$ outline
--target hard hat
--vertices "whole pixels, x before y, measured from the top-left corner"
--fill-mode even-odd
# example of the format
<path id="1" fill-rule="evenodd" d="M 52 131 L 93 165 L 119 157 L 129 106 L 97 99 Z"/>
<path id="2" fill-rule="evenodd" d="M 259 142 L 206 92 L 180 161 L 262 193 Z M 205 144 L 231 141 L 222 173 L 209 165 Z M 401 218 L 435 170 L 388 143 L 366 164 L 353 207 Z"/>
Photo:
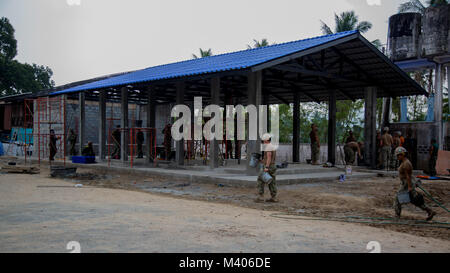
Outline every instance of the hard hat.
<path id="1" fill-rule="evenodd" d="M 400 154 L 406 154 L 407 152 L 407 150 L 406 149 L 402 147 L 397 147 L 399 148 L 396 148 L 395 152 L 395 156 L 398 156 Z"/>
<path id="2" fill-rule="evenodd" d="M 268 133 L 266 133 L 262 135 L 261 139 L 262 141 L 266 141 L 271 139 L 271 135 Z"/>

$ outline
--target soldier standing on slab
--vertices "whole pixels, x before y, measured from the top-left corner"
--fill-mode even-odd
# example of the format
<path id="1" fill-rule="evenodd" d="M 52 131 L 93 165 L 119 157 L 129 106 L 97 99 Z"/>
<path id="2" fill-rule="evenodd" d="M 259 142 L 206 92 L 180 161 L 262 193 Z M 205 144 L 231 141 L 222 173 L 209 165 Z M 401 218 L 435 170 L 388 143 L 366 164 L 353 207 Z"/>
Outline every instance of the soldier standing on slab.
<path id="1" fill-rule="evenodd" d="M 413 168 L 411 163 L 408 159 L 406 155 L 407 152 L 405 148 L 399 147 L 395 150 L 395 154 L 397 158 L 401 163 L 401 164 L 398 170 L 399 172 L 399 177 L 401 181 L 401 185 L 398 191 L 394 201 L 394 206 L 396 217 L 400 218 L 401 214 L 401 204 L 398 198 L 398 194 L 407 191 L 409 195 L 411 203 L 420 208 L 428 213 L 427 221 L 430 221 L 436 214 L 434 211 L 425 205 L 423 196 L 415 190 L 416 186 L 416 181 L 412 174 Z"/>
<path id="2" fill-rule="evenodd" d="M 172 139 L 171 132 L 171 128 L 172 126 L 169 122 L 164 128 L 162 132 L 164 136 L 164 139 L 163 144 L 165 148 L 165 160 L 169 160 L 170 159 L 171 149 Z"/>
<path id="3" fill-rule="evenodd" d="M 114 130 L 112 134 L 112 138 L 114 146 L 113 151 L 111 157 L 114 159 L 120 159 L 121 154 L 120 156 L 121 139 L 121 135 L 120 126 L 118 125 L 116 129 L 117 130 Z"/>
<path id="4" fill-rule="evenodd" d="M 142 131 L 138 131 L 136 135 L 137 149 L 137 158 L 143 158 L 143 144 L 145 139 L 144 138 L 144 133 Z"/>
<path id="5" fill-rule="evenodd" d="M 54 129 L 50 130 L 50 135 L 49 146 L 50 154 L 49 159 L 50 161 L 54 161 L 54 158 L 57 153 L 57 145 L 56 143 L 59 138 L 60 140 L 60 138 L 56 136 L 54 130 L 52 130 Z"/>
<path id="6" fill-rule="evenodd" d="M 360 148 L 360 144 L 356 142 L 350 142 L 346 144 L 345 143 L 344 150 L 345 156 L 345 160 L 347 165 L 353 165 L 355 161 L 355 152 L 359 152 L 358 153 L 360 159 L 362 156 Z"/>
<path id="7" fill-rule="evenodd" d="M 389 128 L 385 127 L 383 131 L 383 135 L 381 137 L 381 149 L 382 159 L 381 168 L 387 168 L 389 165 L 389 161 L 391 156 L 393 140 L 392 136 L 389 133 Z"/>
<path id="8" fill-rule="evenodd" d="M 269 190 L 272 197 L 267 202 L 278 202 L 277 196 L 276 175 L 276 170 L 277 170 L 275 162 L 276 158 L 276 151 L 275 147 L 271 143 L 271 138 L 270 134 L 266 133 L 261 137 L 263 143 L 264 151 L 264 155 L 261 163 L 263 164 L 263 170 L 258 177 L 257 182 L 258 198 L 254 201 L 259 202 L 264 201 L 264 188 L 266 183 L 262 180 L 261 176 L 264 172 L 268 172 L 273 179 L 268 185 Z"/>
<path id="9" fill-rule="evenodd" d="M 70 145 L 70 154 L 71 156 L 75 156 L 76 154 L 76 149 L 77 133 L 76 135 L 73 129 L 70 129 L 68 140 Z"/>
<path id="10" fill-rule="evenodd" d="M 319 165 L 320 149 L 320 143 L 319 139 L 317 126 L 314 124 L 312 124 L 311 127 L 310 137 L 311 143 L 311 164 L 314 165 Z"/>
<path id="11" fill-rule="evenodd" d="M 436 166 L 437 159 L 438 157 L 438 153 L 439 147 L 435 139 L 432 139 L 431 142 L 431 146 L 429 151 L 430 155 L 429 164 L 429 175 L 434 177 L 435 176 L 437 175 Z"/>

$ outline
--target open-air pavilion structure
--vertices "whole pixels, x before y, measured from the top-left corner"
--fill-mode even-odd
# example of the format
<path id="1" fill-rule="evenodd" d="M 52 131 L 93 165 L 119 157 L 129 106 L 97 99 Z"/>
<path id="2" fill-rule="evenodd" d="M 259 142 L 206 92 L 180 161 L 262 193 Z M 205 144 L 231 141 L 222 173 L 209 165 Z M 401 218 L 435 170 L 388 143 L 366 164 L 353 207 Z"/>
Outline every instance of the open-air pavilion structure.
<path id="1" fill-rule="evenodd" d="M 99 155 L 103 160 L 106 155 L 106 101 L 120 102 L 122 111 L 121 128 L 128 128 L 128 103 L 132 101 L 147 105 L 147 127 L 152 128 L 155 124 L 155 105 L 167 103 L 183 104 L 192 101 L 197 96 L 201 96 L 204 103 L 222 105 L 248 105 L 293 104 L 293 162 L 299 161 L 300 119 L 299 106 L 300 102 L 329 102 L 328 161 L 335 164 L 336 152 L 336 100 L 365 100 L 365 160 L 368 166 L 376 167 L 376 98 L 381 97 L 395 97 L 417 95 L 428 95 L 426 91 L 368 41 L 357 30 L 340 33 L 274 45 L 152 67 L 88 83 L 51 93 L 52 96 L 61 95 L 79 99 L 80 106 L 84 105 L 84 99 L 98 100 L 100 112 L 99 119 Z M 210 167 L 218 167 L 218 141 L 211 141 L 210 158 Z M 176 160 L 179 165 L 184 165 L 184 142 L 178 141 L 176 148 Z M 122 131 L 122 160 L 127 160 L 127 144 L 126 133 Z M 247 154 L 259 151 L 258 141 L 248 141 Z M 81 129 L 84 121 L 82 107 L 80 114 Z"/>

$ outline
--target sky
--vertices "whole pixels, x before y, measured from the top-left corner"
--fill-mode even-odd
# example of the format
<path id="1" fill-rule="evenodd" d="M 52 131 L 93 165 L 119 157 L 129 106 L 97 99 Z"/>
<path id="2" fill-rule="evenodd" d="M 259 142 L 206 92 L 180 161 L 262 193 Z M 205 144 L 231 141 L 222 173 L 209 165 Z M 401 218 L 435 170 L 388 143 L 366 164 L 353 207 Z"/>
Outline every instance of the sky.
<path id="1" fill-rule="evenodd" d="M 364 35 L 370 41 L 379 39 L 386 44 L 388 18 L 397 11 L 398 5 L 406 0 L 316 0 L 312 1 L 296 0 L 0 0 L 0 17 L 7 17 L 15 29 L 15 36 L 18 41 L 17 61 L 48 66 L 54 71 L 53 80 L 59 85 L 108 74 L 134 70 L 167 63 L 190 59 L 193 53 L 198 54 L 199 48 L 212 49 L 213 55 L 245 49 L 249 45 L 253 45 L 253 39 L 260 40 L 266 38 L 272 43 L 280 43 L 322 35 L 320 19 L 334 29 L 334 14 L 354 9 L 360 20 L 370 21 L 374 27 Z"/>

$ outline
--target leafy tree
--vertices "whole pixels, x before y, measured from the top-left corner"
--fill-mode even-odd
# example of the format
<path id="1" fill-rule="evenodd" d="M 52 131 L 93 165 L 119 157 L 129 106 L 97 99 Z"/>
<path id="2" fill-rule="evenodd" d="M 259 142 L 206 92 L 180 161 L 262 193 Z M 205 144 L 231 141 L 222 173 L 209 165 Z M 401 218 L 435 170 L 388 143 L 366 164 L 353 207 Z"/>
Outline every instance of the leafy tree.
<path id="1" fill-rule="evenodd" d="M 259 41 L 255 39 L 253 39 L 254 43 L 254 45 L 253 46 L 247 45 L 248 49 L 254 48 L 258 48 L 268 46 L 270 45 L 267 39 L 265 38 L 264 38 L 260 41 Z"/>
<path id="2" fill-rule="evenodd" d="M 51 78 L 53 74 L 52 70 L 48 67 L 34 64 L 23 64 L 13 59 L 17 54 L 17 42 L 14 36 L 14 29 L 7 18 L 4 17 L 0 19 L 0 95 L 7 95 L 18 94 L 28 92 L 37 92 L 44 89 L 48 89 L 54 86 L 54 82 Z"/>
<path id="3" fill-rule="evenodd" d="M 212 49 L 204 50 L 200 48 L 199 49 L 200 53 L 198 57 L 196 54 L 192 54 L 192 56 L 194 59 L 206 57 L 214 55 L 212 54 Z"/>
<path id="4" fill-rule="evenodd" d="M 345 11 L 339 15 L 335 14 L 335 26 L 334 31 L 325 23 L 321 19 L 321 25 L 322 23 L 321 29 L 323 34 L 327 35 L 347 31 L 358 30 L 359 32 L 364 33 L 368 31 L 373 27 L 372 23 L 365 21 L 359 21 L 359 18 L 354 11 Z M 379 39 L 372 41 L 372 42 L 377 48 L 381 48 L 381 43 Z"/>
<path id="5" fill-rule="evenodd" d="M 17 41 L 14 36 L 15 31 L 11 24 L 10 24 L 8 19 L 4 17 L 0 18 L 0 54 L 1 58 L 5 58 L 5 59 L 10 61 L 11 60 L 17 55 Z"/>

